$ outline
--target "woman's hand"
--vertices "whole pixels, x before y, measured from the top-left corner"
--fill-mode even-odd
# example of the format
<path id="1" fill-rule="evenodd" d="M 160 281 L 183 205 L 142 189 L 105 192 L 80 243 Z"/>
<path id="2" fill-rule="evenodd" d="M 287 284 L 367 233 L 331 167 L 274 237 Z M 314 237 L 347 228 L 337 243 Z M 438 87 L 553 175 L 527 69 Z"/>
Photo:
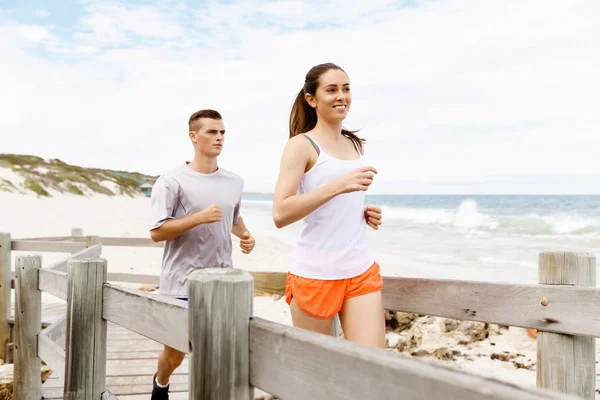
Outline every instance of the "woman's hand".
<path id="1" fill-rule="evenodd" d="M 381 208 L 371 205 L 367 205 L 364 212 L 365 218 L 367 223 L 372 229 L 377 230 L 382 223 L 382 212 Z"/>
<path id="2" fill-rule="evenodd" d="M 375 174 L 377 174 L 377 170 L 371 166 L 364 166 L 348 173 L 335 181 L 337 189 L 337 194 L 341 194 L 359 191 L 366 191 L 372 182 Z"/>

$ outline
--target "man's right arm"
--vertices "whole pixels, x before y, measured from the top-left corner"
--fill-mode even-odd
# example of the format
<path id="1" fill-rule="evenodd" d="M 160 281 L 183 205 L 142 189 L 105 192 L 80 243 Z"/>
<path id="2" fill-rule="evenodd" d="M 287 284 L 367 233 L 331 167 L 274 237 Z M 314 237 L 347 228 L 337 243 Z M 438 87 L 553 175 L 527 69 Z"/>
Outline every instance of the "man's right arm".
<path id="1" fill-rule="evenodd" d="M 162 224 L 161 226 L 150 231 L 151 238 L 154 242 L 158 242 L 173 239 L 182 234 L 192 229 L 201 224 L 206 224 L 221 221 L 222 217 L 222 208 L 214 204 L 201 211 L 182 218 L 169 220 Z"/>

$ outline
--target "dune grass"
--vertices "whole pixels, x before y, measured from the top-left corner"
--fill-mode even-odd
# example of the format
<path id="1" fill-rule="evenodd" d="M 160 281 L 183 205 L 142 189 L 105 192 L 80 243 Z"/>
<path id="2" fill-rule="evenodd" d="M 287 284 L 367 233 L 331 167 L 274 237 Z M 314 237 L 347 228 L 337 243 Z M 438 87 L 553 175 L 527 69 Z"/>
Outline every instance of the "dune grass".
<path id="1" fill-rule="evenodd" d="M 110 196 L 119 195 L 137 196 L 142 194 L 140 187 L 144 182 L 154 183 L 158 177 L 135 172 L 120 171 L 96 168 L 87 168 L 68 164 L 59 159 L 44 160 L 43 158 L 32 155 L 6 154 L 0 154 L 0 168 L 10 168 L 16 173 L 25 179 L 23 188 L 17 188 L 14 183 L 0 178 L 0 191 L 19 192 L 33 192 L 40 196 L 51 197 L 48 188 L 59 192 L 83 196 L 95 193 L 99 193 Z"/>

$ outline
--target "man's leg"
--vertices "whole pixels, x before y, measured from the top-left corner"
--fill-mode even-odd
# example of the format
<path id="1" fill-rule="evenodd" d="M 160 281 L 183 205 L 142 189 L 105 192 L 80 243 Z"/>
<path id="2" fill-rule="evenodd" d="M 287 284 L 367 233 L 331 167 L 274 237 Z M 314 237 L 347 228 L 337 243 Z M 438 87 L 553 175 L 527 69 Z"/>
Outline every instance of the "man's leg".
<path id="1" fill-rule="evenodd" d="M 166 386 L 169 382 L 170 377 L 175 369 L 179 367 L 182 363 L 185 357 L 185 353 L 179 351 L 169 347 L 165 345 L 164 350 L 159 357 L 158 364 L 158 369 L 157 378 L 159 385 Z"/>

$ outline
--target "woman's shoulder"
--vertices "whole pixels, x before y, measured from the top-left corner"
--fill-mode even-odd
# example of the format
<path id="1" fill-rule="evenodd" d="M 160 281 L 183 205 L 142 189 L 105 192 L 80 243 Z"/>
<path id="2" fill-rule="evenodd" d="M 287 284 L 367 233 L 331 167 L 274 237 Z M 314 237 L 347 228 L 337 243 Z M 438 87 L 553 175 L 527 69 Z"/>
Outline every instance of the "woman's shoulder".
<path id="1" fill-rule="evenodd" d="M 302 133 L 290 138 L 287 143 L 285 147 L 298 151 L 306 152 L 306 154 L 310 154 L 313 150 L 314 146 L 313 142 L 308 134 Z"/>

